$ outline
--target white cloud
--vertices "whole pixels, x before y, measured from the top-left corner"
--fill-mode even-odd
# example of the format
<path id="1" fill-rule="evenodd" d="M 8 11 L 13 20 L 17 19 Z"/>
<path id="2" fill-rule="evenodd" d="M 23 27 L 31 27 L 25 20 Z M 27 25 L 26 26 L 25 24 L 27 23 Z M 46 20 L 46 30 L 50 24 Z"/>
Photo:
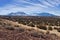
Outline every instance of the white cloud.
<path id="1" fill-rule="evenodd" d="M 41 0 L 41 2 L 45 5 L 32 3 L 22 0 L 17 0 L 19 1 L 15 0 L 13 1 L 15 2 L 22 2 L 27 3 L 32 5 L 34 6 L 29 6 L 25 7 L 17 6 L 20 4 L 14 4 L 16 5 L 12 4 L 10 4 L 3 6 L 5 7 L 0 7 L 0 14 L 2 15 L 7 14 L 13 12 L 21 11 L 27 13 L 28 14 L 38 12 L 48 12 L 53 14 L 58 13 L 55 15 L 59 15 L 60 12 L 57 10 L 55 10 L 55 6 L 59 4 L 57 2 L 59 1 L 55 2 L 50 0 L 48 2 L 44 0 L 43 1 Z M 54 8 L 49 8 L 51 7 L 53 7 Z M 54 3 L 53 4 L 53 2 L 54 2 Z M 50 7 L 49 7 L 49 6 L 50 6 Z"/>
<path id="2" fill-rule="evenodd" d="M 19 1 L 15 0 L 15 2 L 21 3 L 19 2 L 30 4 L 35 6 L 39 6 L 43 8 L 47 8 L 49 7 L 41 4 L 39 4 L 28 2 L 25 0 L 17 0 Z"/>
<path id="3" fill-rule="evenodd" d="M 1 7 L 0 10 L 0 14 L 2 15 L 3 14 L 7 14 L 13 12 L 22 11 L 28 13 L 30 13 L 36 11 L 36 12 L 40 10 L 43 11 L 45 9 L 39 6 L 35 6 L 27 7 L 25 8 L 14 5 L 6 5 L 5 7 Z"/>
<path id="4" fill-rule="evenodd" d="M 46 1 L 42 1 L 44 5 L 49 7 L 53 7 L 55 6 Z"/>
<path id="5" fill-rule="evenodd" d="M 1 15 L 7 14 L 11 12 L 14 12 L 23 10 L 24 8 L 13 5 L 8 5 L 4 7 L 1 7 L 0 10 L 0 14 L 3 14 Z"/>
<path id="6" fill-rule="evenodd" d="M 59 5 L 60 2 L 59 2 L 55 0 L 47 0 L 51 5 L 55 6 Z"/>

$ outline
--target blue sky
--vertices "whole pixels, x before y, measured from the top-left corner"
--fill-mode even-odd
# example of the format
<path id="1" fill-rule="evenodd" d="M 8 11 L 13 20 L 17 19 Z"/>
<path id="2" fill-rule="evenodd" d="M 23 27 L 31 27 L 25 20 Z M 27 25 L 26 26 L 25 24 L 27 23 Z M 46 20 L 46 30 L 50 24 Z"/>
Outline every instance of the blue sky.
<path id="1" fill-rule="evenodd" d="M 19 11 L 24 12 L 28 14 L 32 14 L 38 12 L 36 13 L 46 12 L 60 16 L 60 0 L 0 0 L 0 14 L 3 15 L 10 14 L 8 13 L 14 12 L 18 12 Z"/>

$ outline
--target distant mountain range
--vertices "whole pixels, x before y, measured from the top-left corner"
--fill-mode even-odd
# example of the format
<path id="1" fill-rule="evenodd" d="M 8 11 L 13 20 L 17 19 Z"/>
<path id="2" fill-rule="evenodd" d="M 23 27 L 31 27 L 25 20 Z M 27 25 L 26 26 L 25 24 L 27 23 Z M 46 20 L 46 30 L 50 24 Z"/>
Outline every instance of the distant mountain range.
<path id="1" fill-rule="evenodd" d="M 49 13 L 48 13 L 39 13 L 36 15 L 41 16 L 57 16 Z"/>
<path id="2" fill-rule="evenodd" d="M 17 13 L 11 13 L 7 15 L 9 16 L 25 16 L 29 15 L 23 12 L 15 12 Z"/>
<path id="3" fill-rule="evenodd" d="M 34 16 L 34 13 L 33 15 L 29 15 L 23 12 L 17 12 L 15 13 L 11 13 L 7 15 L 10 16 Z M 49 13 L 35 13 L 35 16 L 57 16 Z"/>

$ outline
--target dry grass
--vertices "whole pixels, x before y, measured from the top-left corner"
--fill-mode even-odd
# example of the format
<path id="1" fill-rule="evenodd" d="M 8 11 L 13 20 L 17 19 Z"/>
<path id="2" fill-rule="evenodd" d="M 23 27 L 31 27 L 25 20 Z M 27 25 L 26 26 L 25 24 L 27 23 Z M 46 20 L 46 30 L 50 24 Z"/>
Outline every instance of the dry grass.
<path id="1" fill-rule="evenodd" d="M 35 31 L 30 31 L 22 29 L 18 29 L 17 31 L 17 29 L 13 30 L 5 29 L 4 27 L 0 27 L 1 28 L 0 31 L 0 40 L 60 40 L 60 37 L 56 36 L 58 35 L 50 34 L 45 34 L 42 32 L 38 32 L 34 30 Z"/>

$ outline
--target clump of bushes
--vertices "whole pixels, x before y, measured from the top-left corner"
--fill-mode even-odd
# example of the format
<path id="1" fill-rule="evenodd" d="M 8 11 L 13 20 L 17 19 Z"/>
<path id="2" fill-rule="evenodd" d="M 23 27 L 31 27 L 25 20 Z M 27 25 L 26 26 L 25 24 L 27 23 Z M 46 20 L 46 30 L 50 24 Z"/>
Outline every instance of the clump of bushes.
<path id="1" fill-rule="evenodd" d="M 57 31 L 60 32 L 60 28 L 58 28 Z"/>
<path id="2" fill-rule="evenodd" d="M 32 23 L 30 24 L 27 25 L 33 27 L 34 27 L 36 26 Z"/>
<path id="3" fill-rule="evenodd" d="M 58 28 L 56 27 L 53 28 L 56 30 L 58 30 Z"/>
<path id="4" fill-rule="evenodd" d="M 36 30 L 32 28 L 31 29 L 27 29 L 28 31 L 32 31 Z"/>
<path id="5" fill-rule="evenodd" d="M 59 32 L 60 32 L 60 28 L 54 27 L 54 29 L 55 29 Z"/>
<path id="6" fill-rule="evenodd" d="M 24 22 L 23 25 L 26 25 L 28 23 Z"/>
<path id="7" fill-rule="evenodd" d="M 19 27 L 19 25 L 15 25 L 15 27 Z"/>
<path id="8" fill-rule="evenodd" d="M 48 27 L 48 30 L 53 30 L 52 27 Z"/>
<path id="9" fill-rule="evenodd" d="M 54 26 L 54 24 L 52 23 L 50 23 L 50 26 Z"/>
<path id="10" fill-rule="evenodd" d="M 36 26 L 39 28 L 45 30 L 47 30 L 47 27 L 45 26 Z"/>

